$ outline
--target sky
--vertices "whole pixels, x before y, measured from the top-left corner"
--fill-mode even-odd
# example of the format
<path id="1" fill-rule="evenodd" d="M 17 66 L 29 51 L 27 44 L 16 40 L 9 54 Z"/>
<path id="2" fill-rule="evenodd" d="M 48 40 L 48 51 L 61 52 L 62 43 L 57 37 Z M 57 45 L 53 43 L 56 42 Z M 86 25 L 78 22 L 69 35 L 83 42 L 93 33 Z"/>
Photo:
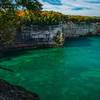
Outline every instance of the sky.
<path id="1" fill-rule="evenodd" d="M 69 15 L 76 15 L 91 16 L 100 16 L 100 0 L 39 0 L 43 5 L 43 9 L 46 10 L 52 10 L 56 11 Z"/>

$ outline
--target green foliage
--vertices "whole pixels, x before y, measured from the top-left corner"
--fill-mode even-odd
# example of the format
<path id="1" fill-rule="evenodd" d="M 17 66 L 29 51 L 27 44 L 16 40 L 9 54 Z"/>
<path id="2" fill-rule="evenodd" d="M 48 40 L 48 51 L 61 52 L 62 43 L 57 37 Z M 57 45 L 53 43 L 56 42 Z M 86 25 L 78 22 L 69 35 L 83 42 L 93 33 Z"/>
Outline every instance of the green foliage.
<path id="1" fill-rule="evenodd" d="M 52 11 L 25 11 L 25 14 L 24 19 L 25 18 L 27 19 L 25 20 L 29 21 L 29 18 L 32 24 L 43 25 L 53 25 L 51 24 L 55 25 L 60 24 L 58 23 L 62 22 L 65 23 L 63 22 L 67 23 L 69 21 L 73 21 L 71 22 L 78 23 L 83 22 L 87 23 L 100 22 L 100 17 L 96 17 L 82 16 L 74 16 L 64 15 L 60 13 Z M 28 16 L 26 17 L 25 17 L 25 16 Z"/>
<path id="2" fill-rule="evenodd" d="M 33 12 L 29 12 L 30 19 L 32 24 L 43 25 L 54 25 L 58 24 L 63 21 L 62 16 L 64 16 L 60 13 L 51 11 L 31 11 Z M 26 17 L 26 14 L 25 15 Z"/>
<path id="3" fill-rule="evenodd" d="M 68 20 L 76 23 L 77 21 L 77 23 L 84 22 L 89 23 L 96 22 L 100 22 L 100 17 L 96 17 L 86 16 L 76 16 L 72 15 L 74 16 L 68 16 Z"/>
<path id="4" fill-rule="evenodd" d="M 16 25 L 17 24 L 16 21 L 16 16 L 15 12 L 16 12 L 15 8 L 10 0 L 2 0 L 1 4 L 2 2 L 2 6 L 0 10 L 0 43 L 5 44 L 3 45 L 8 46 L 8 44 L 12 44 L 14 39 L 14 35 L 13 32 L 15 31 Z"/>
<path id="5" fill-rule="evenodd" d="M 42 10 L 42 4 L 36 0 L 16 0 L 17 4 L 23 7 L 27 8 L 27 10 Z"/>

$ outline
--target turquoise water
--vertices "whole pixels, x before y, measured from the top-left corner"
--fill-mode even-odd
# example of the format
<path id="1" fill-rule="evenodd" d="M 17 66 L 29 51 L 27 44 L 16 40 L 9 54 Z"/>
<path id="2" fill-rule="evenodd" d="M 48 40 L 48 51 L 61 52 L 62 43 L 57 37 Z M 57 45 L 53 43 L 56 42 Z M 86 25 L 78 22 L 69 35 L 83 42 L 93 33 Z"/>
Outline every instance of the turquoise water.
<path id="1" fill-rule="evenodd" d="M 40 100 L 99 100 L 100 98 L 100 37 L 86 37 L 84 38 L 68 40 L 67 40 L 63 48 L 55 48 L 49 49 L 33 50 L 17 52 L 10 52 L 3 55 L 3 58 L 0 59 L 0 67 L 7 68 L 13 71 L 9 71 L 1 69 L 0 70 L 0 78 L 4 79 L 13 84 L 16 84 L 25 87 L 25 88 L 38 94 L 40 98 Z"/>

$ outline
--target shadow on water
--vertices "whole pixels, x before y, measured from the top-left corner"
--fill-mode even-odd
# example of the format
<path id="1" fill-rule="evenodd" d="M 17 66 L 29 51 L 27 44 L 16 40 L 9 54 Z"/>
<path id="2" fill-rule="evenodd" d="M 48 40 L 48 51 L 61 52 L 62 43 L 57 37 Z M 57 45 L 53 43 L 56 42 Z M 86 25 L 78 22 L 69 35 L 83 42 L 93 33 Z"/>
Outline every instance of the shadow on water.
<path id="1" fill-rule="evenodd" d="M 15 51 L 10 51 L 0 52 L 0 62 L 5 61 L 11 60 L 16 57 L 20 56 L 31 53 L 29 51 L 31 50 L 13 50 Z M 7 66 L 0 65 L 0 70 L 2 70 L 10 72 L 14 72 L 15 71 L 11 69 L 6 67 Z"/>
<path id="2" fill-rule="evenodd" d="M 0 69 L 6 71 L 10 72 L 14 72 L 14 70 L 10 69 L 0 65 Z"/>
<path id="3" fill-rule="evenodd" d="M 32 52 L 31 48 L 30 50 L 26 50 L 22 49 L 24 50 L 12 50 L 8 51 L 0 52 L 0 62 L 4 61 L 8 61 L 13 59 L 14 58 L 19 57 L 25 55 L 31 54 L 31 50 Z"/>
<path id="4" fill-rule="evenodd" d="M 78 38 L 74 38 L 66 39 L 64 46 L 67 47 L 89 47 L 91 44 L 91 40 L 87 37 L 80 37 Z"/>
<path id="5" fill-rule="evenodd" d="M 36 48 L 38 49 L 34 48 L 30 48 L 28 49 L 15 49 L 2 52 L 0 52 L 0 62 L 3 60 L 7 60 L 5 61 L 9 60 L 13 59 L 13 58 L 25 55 L 29 55 L 30 54 L 34 51 L 34 52 L 38 50 L 38 51 L 41 50 L 46 50 L 51 48 L 45 48 L 47 49 L 43 48 Z"/>

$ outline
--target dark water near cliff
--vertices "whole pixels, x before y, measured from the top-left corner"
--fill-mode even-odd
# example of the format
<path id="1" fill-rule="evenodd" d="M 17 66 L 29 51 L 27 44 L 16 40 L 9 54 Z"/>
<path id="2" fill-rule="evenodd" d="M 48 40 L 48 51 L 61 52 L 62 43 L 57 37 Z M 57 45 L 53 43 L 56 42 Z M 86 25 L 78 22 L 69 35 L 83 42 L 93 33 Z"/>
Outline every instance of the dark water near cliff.
<path id="1" fill-rule="evenodd" d="M 10 69 L 9 71 L 2 69 L 0 69 L 0 78 L 4 79 L 13 84 L 16 84 L 22 86 L 31 91 L 35 92 L 40 96 L 40 100 L 99 100 L 100 98 L 100 37 L 86 37 L 88 38 L 83 38 L 77 39 L 67 40 L 63 48 L 44 49 L 38 50 L 34 50 L 19 52 L 13 52 L 5 53 L 1 59 L 0 60 L 0 67 Z"/>

